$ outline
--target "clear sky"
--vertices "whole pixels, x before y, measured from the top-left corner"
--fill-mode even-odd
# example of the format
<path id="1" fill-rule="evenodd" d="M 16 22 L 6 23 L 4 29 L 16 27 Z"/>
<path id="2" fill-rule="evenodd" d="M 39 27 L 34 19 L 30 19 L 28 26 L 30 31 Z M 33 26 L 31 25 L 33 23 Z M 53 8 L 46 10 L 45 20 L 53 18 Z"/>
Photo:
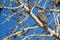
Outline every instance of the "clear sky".
<path id="1" fill-rule="evenodd" d="M 8 35 L 7 34 L 7 33 L 10 34 L 11 34 L 12 30 L 9 30 L 9 28 L 13 28 L 18 24 L 16 20 L 10 19 L 10 20 L 1 25 L 0 26 L 0 40 L 1 40 Z M 12 11 L 11 13 L 9 9 L 3 9 L 1 13 L 2 14 L 6 14 L 7 16 L 0 15 L 0 25 L 5 19 L 6 21 L 6 17 L 7 19 L 10 14 L 11 16 Z M 25 27 L 26 29 L 26 27 L 34 25 L 36 22 L 29 16 L 27 21 L 24 22 L 24 26 L 20 26 L 18 30 L 17 30 L 18 32 L 21 28 Z M 42 34 L 42 29 L 43 30 L 42 28 L 38 28 L 36 31 L 36 34 Z M 51 14 L 48 18 L 48 22 L 47 22 L 48 24 L 51 20 L 55 19 L 53 17 L 53 14 Z M 5 6 L 9 6 L 10 3 L 9 0 L 6 0 L 5 4 L 3 5 Z M 33 12 L 37 17 L 37 13 L 38 9 L 36 8 L 34 8 Z M 54 40 L 53 36 L 51 37 L 43 38 L 46 40 Z M 46 0 L 43 0 L 39 5 L 43 7 Z M 55 26 L 55 24 L 53 22 L 50 26 L 52 27 L 49 27 L 53 30 Z M 33 33 L 34 31 L 34 29 L 31 30 L 27 33 L 28 35 Z M 12 2 L 12 6 L 15 7 L 13 6 L 17 6 L 19 5 L 14 2 Z M 47 2 L 45 7 L 50 7 L 51 5 Z M 17 37 L 17 40 L 23 40 L 19 37 Z M 31 40 L 37 40 L 37 38 L 31 38 Z M 17 18 L 19 17 L 15 15 L 12 17 Z M 34 4 L 33 0 L 31 0 L 31 3 Z M 0 3 L 3 1 L 5 0 L 0 0 Z M 12 40 L 14 40 L 12 36 L 11 39 Z M 26 1 L 28 0 L 23 0 L 27 3 Z M 49 12 L 45 13 L 48 14 L 49 14 Z M 46 32 L 43 33 L 44 35 L 45 33 Z M 38 39 L 41 40 L 43 39 Z M 28 40 L 27 38 L 26 40 Z M 38 1 L 39 1 L 40 0 L 38 0 Z M 59 9 L 59 8 L 58 7 L 58 9 Z"/>

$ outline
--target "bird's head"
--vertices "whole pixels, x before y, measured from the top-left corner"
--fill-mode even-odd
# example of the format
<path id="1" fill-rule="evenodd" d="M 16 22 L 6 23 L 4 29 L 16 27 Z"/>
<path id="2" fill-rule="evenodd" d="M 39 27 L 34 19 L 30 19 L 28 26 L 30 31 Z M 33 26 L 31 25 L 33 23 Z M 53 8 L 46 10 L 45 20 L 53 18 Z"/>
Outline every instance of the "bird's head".
<path id="1" fill-rule="evenodd" d="M 44 11 L 42 10 L 38 10 L 39 13 Z"/>

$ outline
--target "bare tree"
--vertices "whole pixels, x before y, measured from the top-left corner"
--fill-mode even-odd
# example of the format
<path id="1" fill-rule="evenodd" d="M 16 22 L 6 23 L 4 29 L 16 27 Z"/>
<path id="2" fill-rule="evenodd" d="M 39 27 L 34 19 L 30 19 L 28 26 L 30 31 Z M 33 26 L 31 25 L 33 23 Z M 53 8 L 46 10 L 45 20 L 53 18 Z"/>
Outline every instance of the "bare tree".
<path id="1" fill-rule="evenodd" d="M 0 3 L 1 4 L 1 7 L 0 7 L 0 13 L 2 11 L 2 9 L 6 9 L 6 10 L 9 10 L 11 13 L 8 15 L 7 14 L 0 14 L 4 16 L 9 16 L 4 21 L 0 23 L 0 25 L 3 25 L 5 23 L 10 21 L 10 19 L 16 20 L 15 21 L 17 21 L 17 25 L 14 26 L 14 28 L 11 27 L 11 28 L 8 29 L 12 30 L 11 34 L 8 35 L 9 35 L 3 38 L 2 40 L 10 40 L 11 37 L 13 37 L 14 38 L 14 40 L 16 40 L 16 37 L 21 37 L 22 38 L 22 40 L 26 40 L 28 38 L 28 40 L 30 40 L 31 38 L 36 38 L 39 39 L 42 38 L 42 40 L 44 40 L 44 38 L 50 37 L 49 36 L 52 37 L 53 36 L 54 37 L 54 40 L 60 40 L 60 34 L 59 34 L 59 31 L 60 29 L 59 29 L 60 27 L 59 26 L 60 26 L 60 23 L 59 23 L 60 22 L 58 18 L 60 16 L 60 10 L 56 10 L 56 7 L 60 7 L 60 1 L 59 0 L 45 0 L 45 1 L 44 0 L 10 0 L 10 3 L 8 7 L 4 6 L 4 3 L 7 1 L 5 0 L 2 3 Z M 34 25 L 34 22 L 32 26 L 28 25 L 29 23 L 27 24 L 28 27 L 25 26 L 26 21 L 29 19 L 30 16 L 36 22 L 35 24 L 37 25 Z M 38 28 L 42 28 L 43 30 L 41 31 L 46 32 L 45 34 L 42 33 L 42 34 L 36 34 L 36 31 Z M 28 35 L 28 33 L 30 30 L 34 29 L 34 31 L 33 34 Z M 55 25 L 53 30 L 50 28 L 51 26 L 50 26 L 53 22 Z M 12 2 L 15 2 L 18 6 L 15 6 L 13 7 Z M 50 16 L 53 15 L 53 17 L 54 19 L 52 19 L 50 17 L 51 21 L 48 20 Z M 36 12 L 37 11 L 35 14 L 33 11 L 36 11 L 34 9 L 37 8 Z M 48 5 L 45 4 L 49 3 L 50 6 L 48 7 Z M 12 17 L 16 15 L 17 16 L 16 18 Z M 44 4 L 41 3 L 44 1 Z M 23 27 L 24 25 L 26 28 Z M 19 30 L 18 32 L 15 31 Z M 44 6 L 41 6 L 41 4 Z M 34 15 L 37 14 L 37 16 Z M 50 22 L 48 23 L 48 21 Z M 22 27 L 21 29 L 20 27 Z M 46 6 L 47 6 L 47 7 Z M 53 26 L 53 25 L 52 25 Z M 20 29 L 19 29 L 20 28 Z M 39 32 L 40 32 L 40 31 Z"/>

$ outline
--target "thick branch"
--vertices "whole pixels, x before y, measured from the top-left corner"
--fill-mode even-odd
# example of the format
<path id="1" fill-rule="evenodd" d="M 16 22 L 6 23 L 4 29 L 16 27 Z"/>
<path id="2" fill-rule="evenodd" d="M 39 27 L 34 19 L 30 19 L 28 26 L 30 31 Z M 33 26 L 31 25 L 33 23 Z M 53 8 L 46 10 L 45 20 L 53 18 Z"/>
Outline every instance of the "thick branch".
<path id="1" fill-rule="evenodd" d="M 40 27 L 42 26 L 44 28 L 42 23 L 31 11 L 29 15 L 38 23 Z M 54 36 L 58 37 L 55 32 L 48 27 L 46 28 L 47 30 L 47 32 L 49 32 L 53 34 L 54 34 Z M 22 3 L 24 2 L 20 1 L 18 1 L 22 4 L 20 5 L 24 5 L 23 6 L 26 10 L 28 13 L 29 11 L 28 7 L 25 7 L 27 6 Z M 54 11 L 56 11 L 55 9 Z M 52 10 L 53 10 L 53 9 L 52 8 Z"/>
<path id="2" fill-rule="evenodd" d="M 20 0 L 19 1 L 24 9 L 26 10 L 31 17 L 39 24 L 39 26 L 44 28 L 48 31 L 46 32 L 49 32 L 53 34 L 54 37 L 55 35 L 58 39 L 60 37 L 56 35 L 56 33 L 48 27 L 46 28 L 44 27 L 41 21 L 31 12 L 30 11 L 30 15 L 29 12 L 29 10 L 27 6 L 24 4 L 22 4 L 24 3 Z M 17 33 L 13 34 L 12 34 L 6 37 L 11 37 L 12 35 L 16 35 Z"/>

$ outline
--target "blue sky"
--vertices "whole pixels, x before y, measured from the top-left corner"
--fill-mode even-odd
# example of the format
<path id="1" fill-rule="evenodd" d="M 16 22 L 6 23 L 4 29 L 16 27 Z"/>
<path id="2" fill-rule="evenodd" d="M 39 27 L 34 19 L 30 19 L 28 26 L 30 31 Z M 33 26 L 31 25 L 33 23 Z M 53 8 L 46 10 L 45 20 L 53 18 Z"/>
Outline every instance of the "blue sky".
<path id="1" fill-rule="evenodd" d="M 9 28 L 13 28 L 18 24 L 16 20 L 10 19 L 11 20 L 6 22 L 0 26 L 0 40 L 1 40 L 6 36 L 8 35 L 5 33 L 11 34 L 12 30 L 9 30 Z M 9 9 L 3 9 L 1 13 L 4 14 L 8 15 L 6 16 L 0 15 L 0 25 L 10 14 L 11 16 L 12 11 L 11 13 Z M 29 26 L 30 25 L 31 26 L 35 24 L 36 23 L 31 17 L 30 15 L 28 18 L 28 19 L 24 24 L 24 26 L 18 27 L 20 28 L 16 31 L 20 31 L 18 30 L 21 29 L 22 27 L 26 27 L 25 28 Z M 45 30 L 41 28 L 39 28 L 36 30 L 36 34 L 42 34 L 42 30 Z M 53 17 L 53 14 L 51 14 L 48 18 L 48 24 L 51 20 L 55 19 Z M 54 37 L 53 36 L 51 37 L 43 38 L 46 40 L 54 40 Z M 34 8 L 33 12 L 37 17 L 37 14 L 38 8 Z M 5 6 L 9 6 L 9 2 L 10 4 L 9 0 L 6 0 L 5 4 L 3 5 Z M 45 2 L 45 0 L 43 0 L 39 5 L 43 7 L 43 6 Z M 49 28 L 54 29 L 55 25 L 53 22 L 50 26 L 52 26 Z M 27 33 L 28 35 L 33 33 L 34 31 L 34 29 L 31 30 Z M 14 2 L 12 2 L 13 7 L 14 6 L 19 6 Z M 50 6 L 48 2 L 47 1 L 46 7 L 50 7 L 51 5 Z M 20 36 L 19 38 L 18 36 L 16 40 L 21 40 Z M 38 40 L 35 38 L 31 38 L 31 40 Z M 19 17 L 15 15 L 12 17 L 17 18 Z M 12 40 L 14 40 L 12 36 L 11 39 Z M 45 13 L 48 15 L 49 12 Z M 2 1 L 4 0 L 0 0 L 0 2 Z M 27 4 L 26 0 L 24 0 L 26 2 Z M 34 4 L 34 2 L 31 3 Z M 59 7 L 56 8 L 59 9 Z M 43 39 L 38 39 L 41 40 Z M 43 34 L 45 34 L 44 32 Z M 27 38 L 26 40 L 28 40 Z M 32 1 L 33 1 L 34 0 L 32 0 Z"/>

